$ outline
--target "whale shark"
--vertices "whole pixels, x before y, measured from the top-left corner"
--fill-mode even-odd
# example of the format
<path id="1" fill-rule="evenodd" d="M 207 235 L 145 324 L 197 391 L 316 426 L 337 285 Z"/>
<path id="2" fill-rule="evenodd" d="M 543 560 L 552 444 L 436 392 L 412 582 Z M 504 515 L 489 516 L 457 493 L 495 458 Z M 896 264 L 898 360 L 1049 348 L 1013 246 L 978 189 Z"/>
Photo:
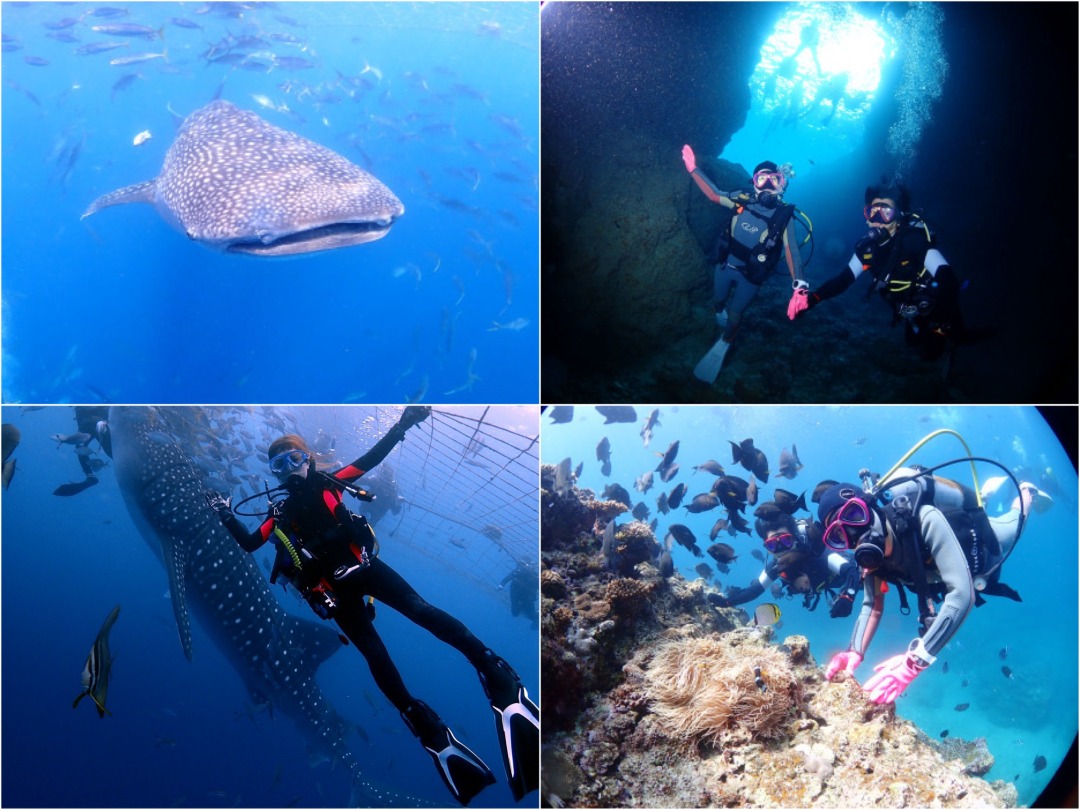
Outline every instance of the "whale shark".
<path id="1" fill-rule="evenodd" d="M 139 531 L 165 567 L 183 655 L 193 660 L 192 613 L 241 678 L 255 703 L 269 705 L 295 722 L 313 751 L 348 769 L 353 783 L 349 806 L 414 807 L 429 803 L 371 781 L 362 771 L 344 740 L 344 723 L 322 693 L 314 678 L 319 665 L 342 646 L 337 634 L 327 626 L 288 615 L 278 603 L 252 557 L 242 550 L 205 503 L 201 471 L 176 435 L 182 435 L 184 415 L 147 407 L 113 406 L 109 413 L 114 469 L 126 505 Z"/>
<path id="2" fill-rule="evenodd" d="M 164 219 L 198 243 L 227 252 L 261 256 L 288 256 L 357 245 L 382 238 L 405 210 L 401 202 L 381 181 L 337 153 L 317 143 L 277 127 L 227 101 L 217 100 L 189 115 L 180 126 L 175 140 L 168 150 L 160 173 L 156 179 L 127 186 L 95 199 L 81 216 L 82 220 L 109 206 L 141 202 L 153 204 Z"/>

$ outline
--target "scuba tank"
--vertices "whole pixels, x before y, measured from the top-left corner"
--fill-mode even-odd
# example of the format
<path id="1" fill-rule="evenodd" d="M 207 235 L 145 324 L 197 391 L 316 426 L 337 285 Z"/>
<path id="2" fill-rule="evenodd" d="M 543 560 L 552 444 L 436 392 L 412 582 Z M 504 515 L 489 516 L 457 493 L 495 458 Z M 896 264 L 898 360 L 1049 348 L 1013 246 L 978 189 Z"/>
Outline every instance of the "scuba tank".
<path id="1" fill-rule="evenodd" d="M 1002 566 L 1015 549 L 1025 526 L 1027 515 L 1019 482 L 1009 469 L 994 459 L 973 456 L 966 442 L 960 434 L 949 429 L 940 429 L 929 434 L 917 443 L 884 476 L 876 476 L 865 469 L 860 471 L 864 491 L 902 524 L 905 519 L 917 520 L 918 509 L 929 502 L 943 513 L 964 547 L 976 591 L 991 593 L 998 581 Z M 1020 498 L 1021 507 L 1015 539 L 1008 551 L 1002 553 L 996 536 L 991 527 L 983 504 L 975 462 L 989 463 L 1001 469 L 1013 483 Z M 934 438 L 946 434 L 954 436 L 960 441 L 968 455 L 926 468 L 918 466 L 903 467 L 917 451 Z M 969 488 L 955 481 L 932 475 L 938 470 L 967 461 L 970 466 L 974 488 Z"/>

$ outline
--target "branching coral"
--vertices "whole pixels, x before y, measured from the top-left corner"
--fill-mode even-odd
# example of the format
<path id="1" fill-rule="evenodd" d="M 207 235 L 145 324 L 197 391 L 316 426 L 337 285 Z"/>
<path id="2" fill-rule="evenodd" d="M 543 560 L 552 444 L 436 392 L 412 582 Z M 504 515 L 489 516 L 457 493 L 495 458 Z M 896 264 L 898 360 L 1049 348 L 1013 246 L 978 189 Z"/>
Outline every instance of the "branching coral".
<path id="1" fill-rule="evenodd" d="M 717 745 L 726 732 L 740 729 L 759 739 L 777 738 L 785 734 L 785 722 L 801 698 L 801 687 L 785 655 L 772 647 L 742 644 L 735 647 L 718 638 L 680 640 L 660 647 L 646 671 L 645 677 L 654 712 L 667 734 Z"/>

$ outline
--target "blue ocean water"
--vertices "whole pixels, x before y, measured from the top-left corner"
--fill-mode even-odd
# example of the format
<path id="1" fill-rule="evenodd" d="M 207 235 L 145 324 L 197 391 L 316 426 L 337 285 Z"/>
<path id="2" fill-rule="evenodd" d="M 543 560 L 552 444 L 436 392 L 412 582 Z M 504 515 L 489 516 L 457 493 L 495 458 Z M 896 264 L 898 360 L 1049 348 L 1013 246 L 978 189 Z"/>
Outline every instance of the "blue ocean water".
<path id="1" fill-rule="evenodd" d="M 774 475 L 759 490 L 759 502 L 770 499 L 776 486 L 809 498 L 820 480 L 854 480 L 863 466 L 883 474 L 930 432 L 946 427 L 962 435 L 974 455 L 997 459 L 1023 480 L 1034 481 L 1055 500 L 1045 514 L 1033 514 L 1001 576 L 1023 596 L 1022 604 L 994 597 L 973 611 L 934 664 L 897 702 L 898 714 L 914 722 L 936 741 L 942 732 L 969 740 L 984 736 L 996 762 L 985 778 L 1015 782 L 1021 805 L 1030 805 L 1045 787 L 1077 733 L 1077 619 L 1075 574 L 1077 569 L 1077 475 L 1063 447 L 1034 408 L 836 407 L 803 408 L 663 406 L 650 446 L 645 447 L 639 432 L 652 407 L 638 406 L 636 423 L 610 424 L 592 407 L 576 406 L 573 422 L 553 425 L 545 415 L 542 427 L 542 462 L 555 465 L 565 457 L 584 465 L 578 485 L 601 493 L 607 484 L 619 483 L 660 518 L 656 534 L 661 539 L 671 523 L 685 523 L 706 546 L 710 528 L 722 510 L 689 515 L 682 507 L 662 516 L 656 510 L 656 497 L 685 481 L 688 500 L 711 485 L 714 477 L 691 469 L 709 459 L 718 460 L 731 475 L 751 476 L 731 460 L 730 442 L 752 438 L 776 470 L 780 449 L 795 446 L 804 467 L 793 481 Z M 814 613 L 803 608 L 801 600 L 763 595 L 754 604 L 777 601 L 783 614 L 777 640 L 795 633 L 806 635 L 819 665 L 848 646 L 854 619 L 831 619 L 823 601 Z M 883 618 L 858 677 L 865 680 L 877 663 L 904 650 L 916 633 L 914 617 L 900 615 L 896 593 L 887 594 Z M 714 574 L 727 587 L 747 587 L 760 574 L 763 564 L 750 553 L 763 548 L 757 535 L 723 536 L 716 538 L 734 546 L 739 555 L 727 574 Z M 677 439 L 680 471 L 668 484 L 657 483 L 643 498 L 634 488 L 635 478 L 659 465 L 659 456 Z M 952 435 L 932 438 L 911 460 L 927 466 L 968 455 Z M 672 552 L 676 566 L 688 581 L 697 578 L 695 557 L 677 544 Z M 1007 484 L 986 502 L 991 516 L 1008 508 L 1015 494 Z M 611 476 L 604 478 L 594 448 L 605 435 L 611 443 Z M 938 472 L 970 485 L 972 475 L 966 463 Z M 978 464 L 979 480 L 1003 474 L 992 465 Z M 1046 757 L 1047 769 L 1034 771 L 1036 757 Z M 1006 678 L 1001 667 L 1009 666 L 1013 678 Z"/>
<path id="2" fill-rule="evenodd" d="M 535 6 L 527 3 L 358 3 L 120 3 L 118 16 L 95 16 L 92 4 L 4 3 L 3 10 L 3 399 L 7 402 L 348 402 L 352 401 L 533 402 L 537 399 L 538 24 Z M 382 241 L 288 260 L 221 255 L 186 240 L 145 205 L 109 208 L 80 223 L 80 216 L 97 196 L 157 176 L 177 123 L 218 96 L 272 123 L 331 148 L 384 181 L 404 203 L 406 212 Z M 151 40 L 92 31 L 93 25 L 139 24 L 155 30 Z M 142 53 L 166 55 L 130 66 L 112 66 L 110 60 Z M 122 44 L 106 53 L 78 54 L 79 48 L 108 41 Z M 132 139 L 147 129 L 153 138 L 136 148 Z"/>
<path id="3" fill-rule="evenodd" d="M 130 519 L 110 465 L 99 473 L 100 483 L 71 498 L 51 494 L 59 484 L 83 478 L 70 446 L 57 448 L 50 435 L 74 430 L 71 407 L 27 412 L 5 406 L 2 419 L 21 428 L 16 475 L 3 495 L 2 616 L 2 804 L 11 807 L 223 807 L 344 806 L 349 796 L 349 773 L 324 761 L 310 764 L 305 735 L 290 719 L 255 700 L 202 626 L 195 622 L 193 663 L 186 661 L 178 639 L 165 572 Z M 433 604 L 452 613 L 515 668 L 533 697 L 539 690 L 536 614 L 512 616 L 507 587 L 498 587 L 517 563 L 536 560 L 537 408 L 509 408 L 437 410 L 433 430 L 419 428 L 361 483 L 385 474 L 395 479 L 403 508 L 375 522 L 382 558 Z M 461 655 L 385 606 L 377 611 L 376 626 L 411 692 L 435 708 L 457 735 L 489 764 L 499 780 L 475 798 L 472 807 L 516 807 L 504 777 L 492 713 L 474 670 Z M 350 645 L 333 654 L 318 671 L 317 684 L 351 729 L 345 739 L 365 775 L 441 807 L 454 804 L 426 754 L 375 685 L 363 657 Z M 336 454 L 346 462 L 361 454 L 397 417 L 396 409 L 336 408 L 277 410 L 294 415 L 303 435 L 313 440 L 321 431 L 336 438 Z M 115 659 L 106 705 L 111 714 L 101 719 L 88 699 L 72 710 L 88 650 L 106 616 L 116 603 L 122 608 L 109 640 Z M 276 587 L 272 592 L 290 614 L 314 621 L 310 608 Z M 451 453 L 461 436 L 476 438 L 469 464 Z M 255 409 L 238 424 L 255 433 L 264 410 Z M 264 575 L 271 553 L 264 547 L 255 554 Z M 501 528 L 496 541 L 483 533 L 491 525 Z M 533 792 L 519 806 L 537 806 Z M 257 465 L 246 471 L 265 476 Z"/>

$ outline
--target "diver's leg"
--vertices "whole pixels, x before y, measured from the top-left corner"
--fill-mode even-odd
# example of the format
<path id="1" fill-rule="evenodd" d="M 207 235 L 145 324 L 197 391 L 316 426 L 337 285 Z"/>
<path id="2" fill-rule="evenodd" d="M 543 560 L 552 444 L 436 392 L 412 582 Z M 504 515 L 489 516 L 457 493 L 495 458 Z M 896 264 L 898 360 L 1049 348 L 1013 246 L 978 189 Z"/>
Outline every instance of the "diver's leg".
<path id="1" fill-rule="evenodd" d="M 714 307 L 718 328 L 722 330 L 727 326 L 728 314 L 726 310 L 727 303 L 732 287 L 735 283 L 735 271 L 725 263 L 719 263 L 715 266 L 714 275 Z"/>
<path id="2" fill-rule="evenodd" d="M 356 646 L 367 662 L 377 686 L 396 708 L 402 712 L 414 699 L 405 685 L 383 642 L 375 629 L 367 611 L 362 605 L 358 608 L 351 603 L 343 604 L 334 620 L 349 640 Z"/>
<path id="3" fill-rule="evenodd" d="M 739 273 L 735 285 L 735 289 L 727 308 L 729 317 L 727 326 L 724 333 L 724 340 L 729 343 L 733 340 L 741 324 L 744 312 L 758 292 L 759 287 L 751 283 Z"/>
<path id="4" fill-rule="evenodd" d="M 539 786 L 539 709 L 530 699 L 518 676 L 506 661 L 489 649 L 456 618 L 426 602 L 406 581 L 389 566 L 376 558 L 364 573 L 365 591 L 460 651 L 475 666 L 494 713 L 497 733 L 510 786 L 515 798 L 519 799 Z"/>
<path id="5" fill-rule="evenodd" d="M 1016 541 L 1020 513 L 1019 509 L 1011 509 L 1001 515 L 988 518 L 992 529 L 998 540 L 1002 553 L 1008 555 Z"/>
<path id="6" fill-rule="evenodd" d="M 426 703 L 411 696 L 404 684 L 401 676 L 373 625 L 366 607 L 361 602 L 358 606 L 354 603 L 342 608 L 335 618 L 340 628 L 364 655 L 377 685 L 399 711 L 406 724 L 432 758 L 444 783 L 458 802 L 465 806 L 483 788 L 495 782 L 492 772 L 479 757 L 457 739 L 439 717 Z"/>
<path id="7" fill-rule="evenodd" d="M 1015 544 L 1020 530 L 1021 498 L 1023 499 L 1023 509 L 1026 516 L 1025 521 L 1030 519 L 1033 513 L 1045 513 L 1054 503 L 1050 496 L 1040 490 L 1032 483 L 1024 481 L 1020 483 L 1021 495 L 1014 498 L 1009 510 L 1001 515 L 988 518 L 991 526 L 1001 546 L 1002 552 L 1007 555 Z"/>
<path id="8" fill-rule="evenodd" d="M 487 647 L 470 632 L 464 624 L 448 613 L 432 605 L 422 598 L 409 583 L 387 564 L 376 558 L 364 572 L 362 580 L 364 591 L 460 651 L 471 660 L 480 656 Z"/>

